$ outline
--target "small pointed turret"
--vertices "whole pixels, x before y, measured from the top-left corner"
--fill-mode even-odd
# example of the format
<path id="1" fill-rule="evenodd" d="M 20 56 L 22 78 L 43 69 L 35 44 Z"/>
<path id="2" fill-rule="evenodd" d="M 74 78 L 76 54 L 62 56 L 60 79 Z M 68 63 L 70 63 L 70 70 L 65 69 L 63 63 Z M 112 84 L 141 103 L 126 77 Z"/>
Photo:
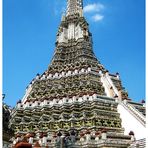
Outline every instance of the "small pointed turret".
<path id="1" fill-rule="evenodd" d="M 83 0 L 67 0 L 67 11 L 66 15 L 68 16 L 69 15 L 77 14 L 77 13 L 82 15 L 83 4 Z"/>

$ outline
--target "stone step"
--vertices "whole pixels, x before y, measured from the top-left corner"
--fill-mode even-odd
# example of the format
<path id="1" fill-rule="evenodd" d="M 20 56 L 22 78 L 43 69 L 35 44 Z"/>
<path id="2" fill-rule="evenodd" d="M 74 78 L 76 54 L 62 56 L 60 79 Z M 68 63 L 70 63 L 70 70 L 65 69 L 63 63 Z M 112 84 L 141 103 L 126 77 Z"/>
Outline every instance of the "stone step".
<path id="1" fill-rule="evenodd" d="M 144 138 L 145 139 L 141 139 L 136 141 L 132 144 L 131 145 L 129 148 L 146 148 L 146 139 Z"/>

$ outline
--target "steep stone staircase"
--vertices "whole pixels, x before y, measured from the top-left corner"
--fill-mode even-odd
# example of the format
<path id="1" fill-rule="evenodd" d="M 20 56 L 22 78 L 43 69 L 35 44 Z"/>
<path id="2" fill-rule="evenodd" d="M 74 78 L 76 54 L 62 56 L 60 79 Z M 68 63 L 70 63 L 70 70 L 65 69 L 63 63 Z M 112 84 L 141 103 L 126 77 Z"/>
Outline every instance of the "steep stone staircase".
<path id="1" fill-rule="evenodd" d="M 145 138 L 143 139 L 137 140 L 133 142 L 129 148 L 146 148 L 146 139 Z"/>
<path id="2" fill-rule="evenodd" d="M 136 109 L 134 105 L 133 105 L 127 101 L 125 100 L 127 102 L 120 102 L 120 103 L 125 109 L 126 107 L 126 111 L 127 110 L 139 121 L 145 126 L 146 124 L 146 119 L 144 115 L 137 109 Z"/>

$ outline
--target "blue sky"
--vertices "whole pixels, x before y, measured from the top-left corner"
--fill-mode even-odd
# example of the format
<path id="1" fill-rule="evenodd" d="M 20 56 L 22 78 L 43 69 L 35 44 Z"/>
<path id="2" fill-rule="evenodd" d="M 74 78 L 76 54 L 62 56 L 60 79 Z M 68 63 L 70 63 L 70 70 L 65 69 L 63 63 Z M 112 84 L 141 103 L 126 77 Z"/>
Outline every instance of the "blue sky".
<path id="1" fill-rule="evenodd" d="M 21 99 L 25 93 L 25 90 L 27 86 L 37 73 L 43 73 L 47 68 L 51 60 L 55 46 L 56 35 L 57 29 L 60 23 L 62 11 L 64 12 L 66 4 L 66 0 L 4 0 L 3 3 L 3 91 L 6 95 L 5 102 L 11 106 L 15 106 L 17 100 Z M 145 97 L 145 0 L 84 0 L 85 13 L 84 13 L 90 26 L 90 31 L 92 32 L 94 45 L 93 46 L 96 56 L 106 68 L 112 73 L 120 72 L 120 74 L 123 85 L 129 93 L 129 97 L 138 102 Z"/>

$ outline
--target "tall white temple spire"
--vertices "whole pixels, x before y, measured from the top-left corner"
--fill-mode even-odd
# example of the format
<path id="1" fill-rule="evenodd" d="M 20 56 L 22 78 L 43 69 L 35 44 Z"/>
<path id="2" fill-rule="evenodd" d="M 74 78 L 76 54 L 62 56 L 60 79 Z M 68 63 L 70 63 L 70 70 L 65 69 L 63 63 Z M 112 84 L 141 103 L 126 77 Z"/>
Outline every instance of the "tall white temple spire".
<path id="1" fill-rule="evenodd" d="M 72 15 L 78 13 L 81 15 L 82 15 L 83 4 L 83 0 L 67 0 L 67 10 L 66 15 L 69 16 L 67 15 Z"/>

